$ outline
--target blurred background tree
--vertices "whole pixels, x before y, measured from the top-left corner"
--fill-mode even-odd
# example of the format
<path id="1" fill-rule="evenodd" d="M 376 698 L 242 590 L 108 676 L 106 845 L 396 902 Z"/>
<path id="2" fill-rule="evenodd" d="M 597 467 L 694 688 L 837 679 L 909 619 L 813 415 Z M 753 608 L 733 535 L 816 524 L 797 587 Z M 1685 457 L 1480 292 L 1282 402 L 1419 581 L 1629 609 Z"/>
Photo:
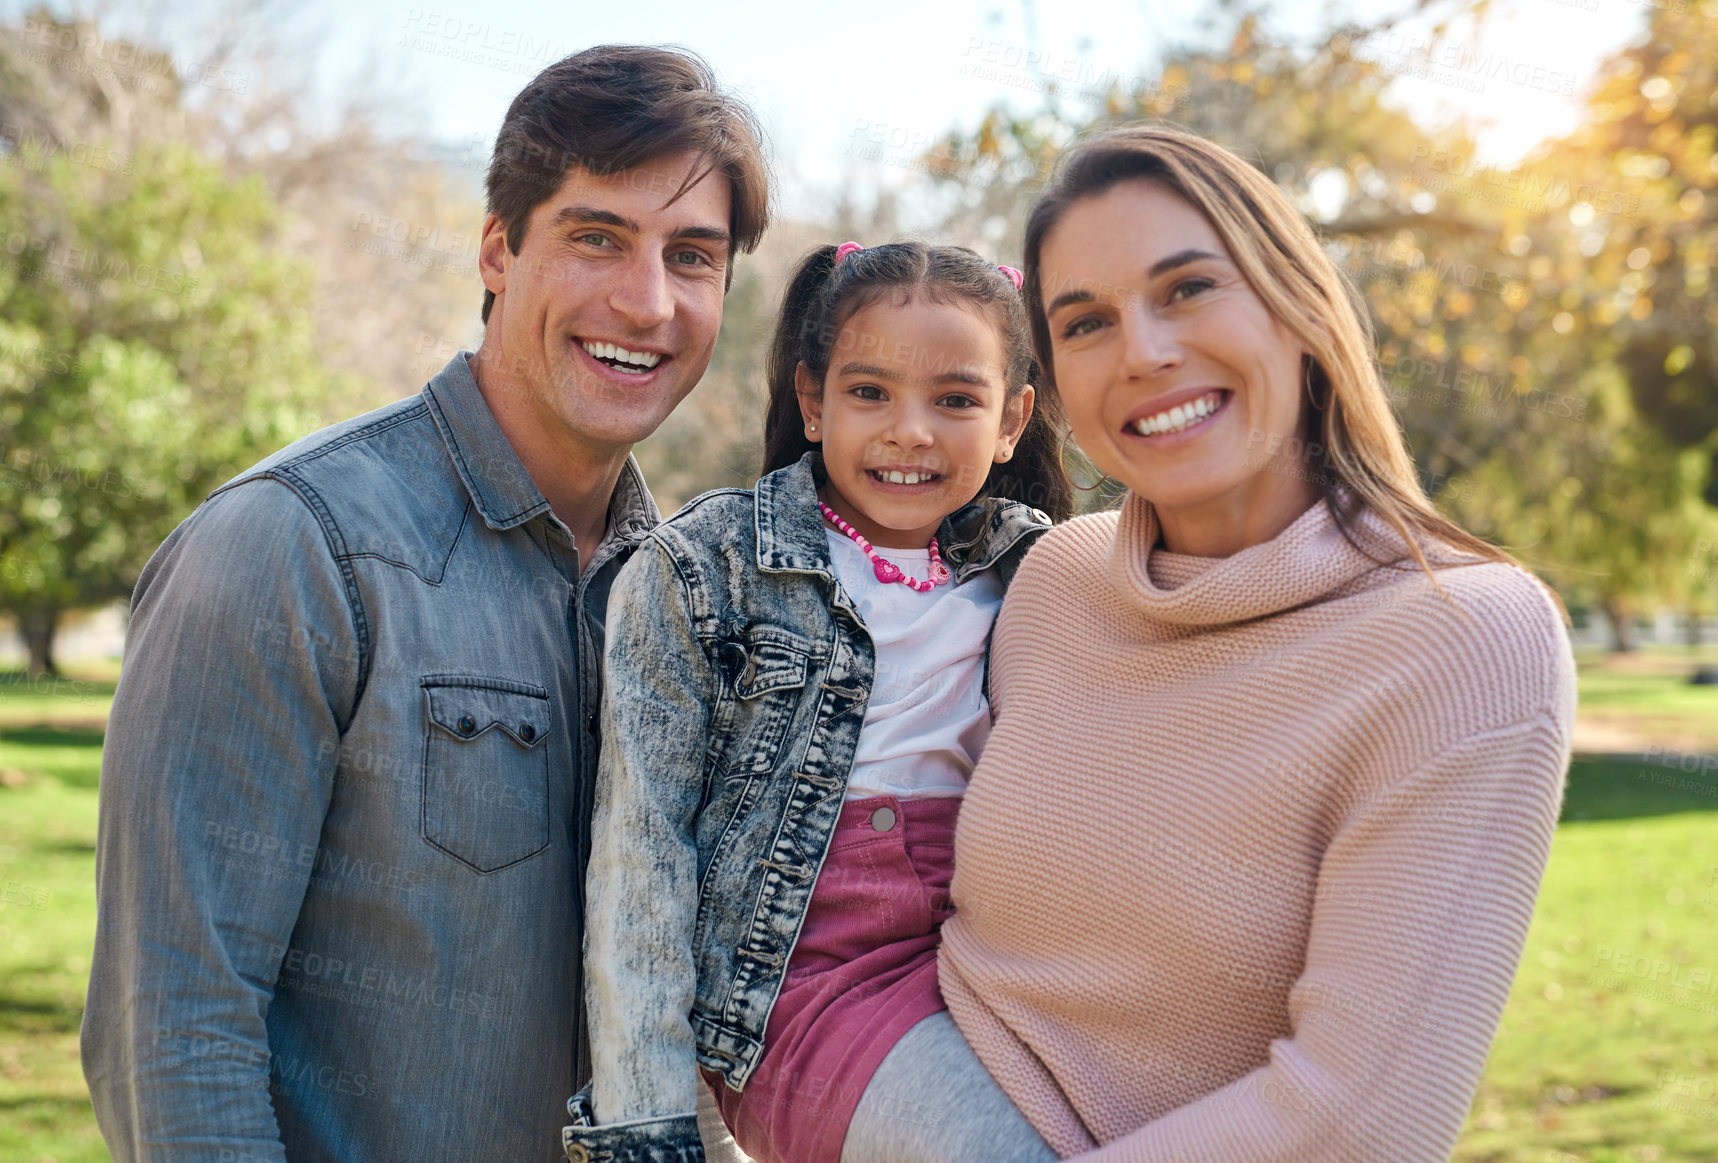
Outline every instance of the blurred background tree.
<path id="1" fill-rule="evenodd" d="M 33 673 L 53 670 L 52 643 L 62 613 L 128 597 L 142 562 L 211 488 L 311 427 L 336 380 L 319 361 L 306 313 L 311 277 L 307 265 L 270 248 L 278 235 L 277 210 L 259 179 L 234 180 L 181 144 L 145 145 L 110 168 L 28 146 L 0 171 L 0 221 L 7 223 L 7 256 L 0 273 L 0 557 L 28 565 L 0 576 L 0 609 L 17 617 Z"/>
<path id="2" fill-rule="evenodd" d="M 0 611 L 14 616 L 33 674 L 53 670 L 53 640 L 63 614 L 127 598 L 148 555 L 211 489 L 256 460 L 320 425 L 411 392 L 446 358 L 412 358 L 474 343 L 481 292 L 472 270 L 480 208 L 458 191 L 458 158 L 375 128 L 389 101 L 359 84 L 328 125 L 313 120 L 301 99 L 303 56 L 244 52 L 247 28 L 232 10 L 216 13 L 192 77 L 182 77 L 164 47 L 107 38 L 91 20 L 63 20 L 39 8 L 0 33 L 0 216 L 7 230 L 0 272 Z"/>

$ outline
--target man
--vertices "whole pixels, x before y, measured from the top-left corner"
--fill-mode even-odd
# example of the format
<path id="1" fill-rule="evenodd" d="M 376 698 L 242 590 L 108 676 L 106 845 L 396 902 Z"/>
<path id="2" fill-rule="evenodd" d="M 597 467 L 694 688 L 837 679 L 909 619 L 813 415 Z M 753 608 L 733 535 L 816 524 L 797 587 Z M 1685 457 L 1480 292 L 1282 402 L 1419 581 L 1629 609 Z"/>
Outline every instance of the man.
<path id="1" fill-rule="evenodd" d="M 734 253 L 752 250 L 767 223 L 767 178 L 753 114 L 718 91 L 704 63 L 674 51 L 605 45 L 549 66 L 513 101 L 495 144 L 480 252 L 485 332 L 477 353 L 460 353 L 414 397 L 304 438 L 217 490 L 161 547 L 141 576 L 104 755 L 98 849 L 99 922 L 83 1037 L 84 1066 L 102 1131 L 118 1160 L 506 1160 L 559 1158 L 565 1099 L 589 1076 L 579 958 L 604 613 L 614 573 L 658 517 L 629 448 L 656 428 L 703 375 L 716 340 Z"/>

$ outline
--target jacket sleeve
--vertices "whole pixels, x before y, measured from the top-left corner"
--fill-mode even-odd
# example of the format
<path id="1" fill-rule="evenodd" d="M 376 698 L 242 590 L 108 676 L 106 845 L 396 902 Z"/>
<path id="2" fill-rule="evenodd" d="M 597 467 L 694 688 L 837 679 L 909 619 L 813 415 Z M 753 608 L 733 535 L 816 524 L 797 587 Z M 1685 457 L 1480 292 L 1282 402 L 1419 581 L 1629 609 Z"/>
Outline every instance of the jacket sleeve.
<path id="1" fill-rule="evenodd" d="M 654 536 L 645 541 L 615 580 L 607 617 L 601 751 L 586 888 L 586 994 L 593 1060 L 592 1084 L 572 1104 L 575 1124 L 563 1136 L 574 1159 L 581 1145 L 592 1157 L 624 1160 L 701 1159 L 695 1112 L 700 1084 L 690 1017 L 697 985 L 693 941 L 698 895 L 696 820 L 703 793 L 708 727 L 719 685 L 693 627 L 691 591 L 666 547 Z"/>
<path id="2" fill-rule="evenodd" d="M 1267 1065 L 1079 1158 L 1090 1163 L 1319 1163 L 1441 1163 L 1449 1158 L 1477 1086 L 1519 961 L 1557 819 L 1568 756 L 1567 722 L 1545 712 L 1460 742 L 1356 811 L 1333 835 L 1320 870 L 1303 971 L 1288 996 L 1292 1035 L 1272 1043 Z"/>
<path id="3" fill-rule="evenodd" d="M 125 656 L 103 750 L 97 849 L 97 929 L 82 1040 L 83 1066 L 100 1127 L 115 1160 L 198 1160 L 285 1160 L 269 1090 L 270 1050 L 266 1021 L 281 959 L 298 918 L 331 792 L 342 727 L 353 711 L 359 667 L 355 612 L 324 530 L 305 503 L 280 482 L 264 478 L 242 484 L 210 499 L 172 534 L 149 562 L 135 590 Z"/>

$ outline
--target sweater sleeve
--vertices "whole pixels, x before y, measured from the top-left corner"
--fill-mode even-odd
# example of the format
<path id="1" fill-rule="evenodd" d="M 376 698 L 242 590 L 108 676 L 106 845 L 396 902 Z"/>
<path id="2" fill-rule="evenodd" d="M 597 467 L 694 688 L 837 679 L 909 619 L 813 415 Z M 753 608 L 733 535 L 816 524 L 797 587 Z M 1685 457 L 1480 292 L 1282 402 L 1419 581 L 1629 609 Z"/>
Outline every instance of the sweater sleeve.
<path id="1" fill-rule="evenodd" d="M 1569 751 L 1567 724 L 1543 711 L 1510 725 L 1469 737 L 1356 808 L 1335 832 L 1321 863 L 1303 971 L 1288 994 L 1291 1036 L 1273 1041 L 1267 1065 L 1081 1157 L 1094 1163 L 1377 1163 L 1440 1163 L 1448 1159 L 1473 1097 L 1518 965 L 1557 820 Z"/>

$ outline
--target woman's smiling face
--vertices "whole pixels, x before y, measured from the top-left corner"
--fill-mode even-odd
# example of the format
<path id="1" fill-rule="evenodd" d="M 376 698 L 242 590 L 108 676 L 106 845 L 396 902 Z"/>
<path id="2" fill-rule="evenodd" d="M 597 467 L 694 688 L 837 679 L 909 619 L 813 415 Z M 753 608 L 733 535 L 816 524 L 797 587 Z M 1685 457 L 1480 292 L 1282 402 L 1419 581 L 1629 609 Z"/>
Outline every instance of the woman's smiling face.
<path id="1" fill-rule="evenodd" d="M 1134 178 L 1072 204 L 1042 246 L 1041 281 L 1056 378 L 1077 442 L 1094 463 L 1158 509 L 1170 548 L 1190 552 L 1234 552 L 1233 536 L 1177 538 L 1184 529 L 1225 527 L 1249 544 L 1272 536 L 1306 508 L 1317 494 L 1298 456 L 1302 428 L 1302 342 L 1274 316 L 1237 267 L 1211 223 L 1190 203 L 1158 181 Z"/>

